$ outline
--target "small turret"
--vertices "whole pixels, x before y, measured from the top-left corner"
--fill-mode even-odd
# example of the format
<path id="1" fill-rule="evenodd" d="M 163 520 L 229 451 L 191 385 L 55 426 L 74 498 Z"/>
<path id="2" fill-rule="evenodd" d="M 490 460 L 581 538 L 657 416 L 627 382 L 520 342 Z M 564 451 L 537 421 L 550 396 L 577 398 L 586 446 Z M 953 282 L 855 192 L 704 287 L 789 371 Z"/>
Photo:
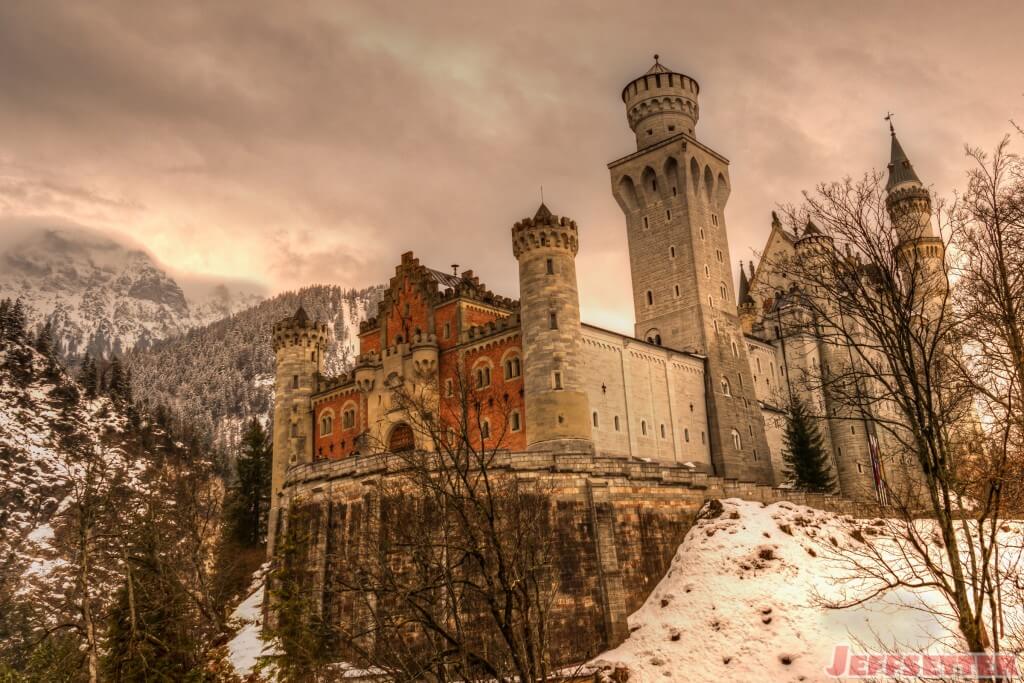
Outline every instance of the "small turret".
<path id="1" fill-rule="evenodd" d="M 328 328 L 326 324 L 311 319 L 301 305 L 294 315 L 280 321 L 274 325 L 272 334 L 276 363 L 274 407 L 271 504 L 268 545 L 271 552 L 278 516 L 279 495 L 283 485 L 286 471 L 292 465 L 312 462 L 314 437 L 310 398 L 318 388 L 321 374 L 323 355 L 328 339 Z"/>
<path id="2" fill-rule="evenodd" d="M 520 303 L 524 376 L 527 449 L 532 450 L 548 450 L 564 452 L 592 451 L 591 419 L 588 400 L 579 371 L 580 316 L 576 274 L 574 261 L 578 248 L 578 228 L 572 220 L 554 215 L 542 203 L 533 218 L 525 218 L 512 227 L 513 252 L 519 263 Z"/>
<path id="3" fill-rule="evenodd" d="M 638 151 L 684 132 L 695 137 L 695 127 L 699 117 L 698 97 L 699 85 L 690 77 L 670 70 L 660 63 L 659 56 L 655 55 L 655 64 L 643 75 L 630 82 L 622 91 L 622 98 L 626 106 L 629 125 L 635 133 Z"/>
<path id="4" fill-rule="evenodd" d="M 901 242 L 913 241 L 922 238 L 932 238 L 936 236 L 931 224 L 931 205 L 929 193 L 919 178 L 895 134 L 894 128 L 890 120 L 891 150 L 888 171 L 886 206 L 893 226 Z"/>

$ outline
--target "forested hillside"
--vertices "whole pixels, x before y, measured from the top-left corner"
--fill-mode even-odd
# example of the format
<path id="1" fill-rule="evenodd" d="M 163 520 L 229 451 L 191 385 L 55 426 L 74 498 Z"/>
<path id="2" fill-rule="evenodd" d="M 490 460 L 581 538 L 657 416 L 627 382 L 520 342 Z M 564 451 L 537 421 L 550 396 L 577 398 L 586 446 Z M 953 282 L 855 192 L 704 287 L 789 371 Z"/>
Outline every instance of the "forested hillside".
<path id="1" fill-rule="evenodd" d="M 332 340 L 326 356 L 326 373 L 335 374 L 346 368 L 357 351 L 359 322 L 374 312 L 383 288 L 375 287 L 358 290 L 345 290 L 336 286 L 320 285 L 278 295 L 244 311 L 174 338 L 154 343 L 148 350 L 133 352 L 126 357 L 135 394 L 144 404 L 164 405 L 206 433 L 212 434 L 218 447 L 230 448 L 237 444 L 241 425 L 248 416 L 267 416 L 271 407 L 273 384 L 274 358 L 271 342 L 272 324 L 294 313 L 301 303 L 311 316 L 327 321 L 332 333 Z"/>

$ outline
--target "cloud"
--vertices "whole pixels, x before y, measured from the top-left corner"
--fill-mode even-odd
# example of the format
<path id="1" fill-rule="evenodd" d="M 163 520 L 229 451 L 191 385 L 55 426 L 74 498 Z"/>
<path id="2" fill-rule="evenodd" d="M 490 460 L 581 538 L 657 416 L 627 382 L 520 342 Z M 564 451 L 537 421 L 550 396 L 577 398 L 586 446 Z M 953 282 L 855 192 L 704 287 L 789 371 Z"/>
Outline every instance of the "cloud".
<path id="1" fill-rule="evenodd" d="M 702 83 L 698 138 L 730 159 L 733 190 L 727 215 L 734 262 L 762 248 L 770 210 L 817 182 L 884 166 L 888 142 L 882 115 L 891 110 L 916 169 L 942 193 L 962 183 L 962 144 L 991 144 L 1001 136 L 1011 115 L 1021 116 L 1019 65 L 1024 59 L 1015 30 L 1024 20 L 1019 3 L 970 8 L 962 3 L 761 3 L 650 3 L 640 8 L 599 3 L 482 3 L 324 2 L 274 3 L 5 3 L 0 11 L 0 212 L 12 215 L 55 215 L 134 238 L 179 271 L 260 278 L 277 291 L 316 281 L 358 286 L 387 280 L 400 253 L 410 250 L 437 268 L 456 262 L 472 268 L 497 292 L 516 294 L 515 264 L 508 241 L 512 222 L 535 211 L 540 184 L 553 210 L 574 217 L 581 226 L 580 280 L 585 314 L 625 330 L 632 320 L 623 220 L 610 194 L 606 163 L 632 150 L 619 93 L 625 83 L 648 67 L 651 53 Z"/>

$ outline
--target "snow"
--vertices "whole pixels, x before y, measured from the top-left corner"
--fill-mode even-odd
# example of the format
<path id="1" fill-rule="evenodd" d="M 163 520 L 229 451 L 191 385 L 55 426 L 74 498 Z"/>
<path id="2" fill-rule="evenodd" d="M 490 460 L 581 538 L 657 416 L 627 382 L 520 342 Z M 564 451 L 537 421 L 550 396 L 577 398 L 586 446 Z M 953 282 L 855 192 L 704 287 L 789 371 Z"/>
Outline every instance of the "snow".
<path id="1" fill-rule="evenodd" d="M 228 643 L 228 659 L 238 676 L 245 678 L 252 673 L 260 657 L 271 657 L 278 654 L 274 643 L 262 640 L 262 607 L 264 599 L 265 576 L 270 565 L 264 565 L 255 575 L 250 594 L 241 602 L 231 615 L 231 624 L 238 629 L 235 636 Z"/>
<path id="2" fill-rule="evenodd" d="M 699 521 L 684 539 L 666 575 L 642 607 L 629 618 L 631 634 L 622 645 L 597 657 L 590 664 L 607 672 L 627 667 L 630 683 L 661 681 L 835 681 L 823 671 L 832 661 L 834 647 L 845 643 L 856 651 L 949 651 L 957 646 L 929 609 L 949 613 L 944 599 L 933 590 L 899 590 L 848 609 L 829 609 L 823 601 L 855 596 L 866 587 L 855 579 L 845 550 L 854 550 L 874 542 L 886 558 L 899 564 L 900 552 L 883 535 L 884 526 L 876 522 L 871 536 L 863 532 L 873 524 L 787 503 L 768 505 L 729 498 L 720 517 Z M 1003 530 L 1019 538 L 1020 524 L 1012 523 Z"/>

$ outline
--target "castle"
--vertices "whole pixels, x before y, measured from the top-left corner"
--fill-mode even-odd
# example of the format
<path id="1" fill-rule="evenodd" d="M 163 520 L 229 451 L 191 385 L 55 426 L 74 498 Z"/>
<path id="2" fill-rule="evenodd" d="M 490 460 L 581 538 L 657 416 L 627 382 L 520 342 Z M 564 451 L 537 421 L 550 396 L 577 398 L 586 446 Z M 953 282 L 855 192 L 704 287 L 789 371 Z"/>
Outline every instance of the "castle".
<path id="1" fill-rule="evenodd" d="M 628 121 L 636 137 L 636 151 L 609 163 L 612 191 L 625 216 L 635 313 L 633 337 L 586 324 L 580 318 L 575 258 L 586 230 L 543 206 L 511 227 L 511 247 L 519 269 L 519 301 L 491 293 L 470 270 L 457 275 L 432 269 L 404 253 L 375 316 L 361 323 L 355 367 L 343 377 L 325 378 L 320 361 L 329 330 L 302 310 L 273 326 L 277 365 L 274 421 L 272 525 L 283 505 L 286 480 L 314 476 L 318 463 L 429 446 L 392 404 L 393 388 L 408 377 L 435 387 L 441 405 L 453 399 L 453 384 L 469 377 L 480 403 L 481 421 L 472 438 L 516 453 L 587 454 L 686 467 L 698 473 L 762 485 L 777 485 L 785 479 L 782 447 L 789 376 L 829 362 L 841 350 L 808 336 L 785 339 L 781 293 L 796 285 L 773 265 L 778 255 L 799 258 L 825 239 L 811 224 L 796 236 L 774 219 L 760 268 L 742 268 L 738 294 L 734 290 L 725 209 L 731 190 L 728 159 L 698 140 L 699 86 L 693 79 L 656 62 L 646 73 L 628 83 L 622 91 Z M 874 501 L 882 488 L 886 455 L 883 441 L 870 422 L 831 409 L 821 393 L 807 397 L 817 410 L 840 493 L 848 499 Z M 893 133 L 888 191 L 892 202 L 915 203 L 929 231 L 927 194 Z"/>

